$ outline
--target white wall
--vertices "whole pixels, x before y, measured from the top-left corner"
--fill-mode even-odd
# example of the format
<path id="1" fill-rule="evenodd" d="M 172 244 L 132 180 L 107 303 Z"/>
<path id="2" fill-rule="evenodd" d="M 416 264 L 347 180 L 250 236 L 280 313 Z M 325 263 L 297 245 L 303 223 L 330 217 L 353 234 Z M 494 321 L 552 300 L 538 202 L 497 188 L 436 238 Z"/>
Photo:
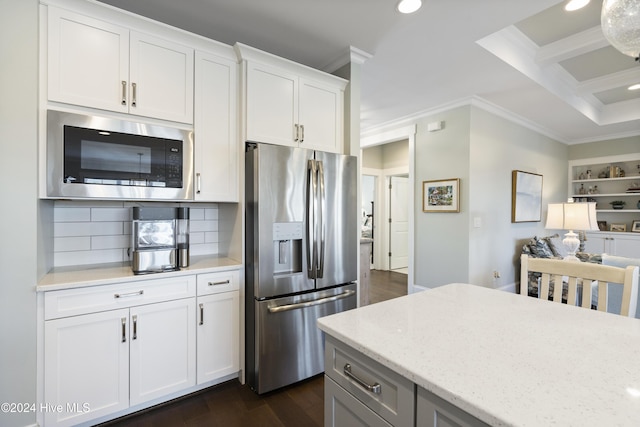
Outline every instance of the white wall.
<path id="1" fill-rule="evenodd" d="M 493 288 L 515 289 L 522 241 L 537 235 L 549 234 L 544 228 L 547 203 L 566 200 L 568 150 L 567 146 L 475 106 L 467 105 L 420 119 L 418 123 L 415 152 L 415 230 L 415 285 L 429 288 L 453 282 L 466 282 Z M 511 170 L 521 170 L 543 175 L 543 212 L 541 222 L 511 223 Z M 459 213 L 422 213 L 422 184 L 424 180 L 460 178 L 461 207 Z M 435 121 L 444 121 L 443 130 L 428 133 L 426 125 Z M 494 278 L 494 271 L 499 273 L 500 278 Z"/>
<path id="2" fill-rule="evenodd" d="M 495 288 L 512 288 L 517 279 L 521 241 L 537 235 L 550 235 L 544 228 L 547 204 L 565 201 L 567 197 L 567 184 L 568 146 L 550 139 L 535 132 L 476 107 L 471 107 L 471 124 L 469 204 L 469 283 Z M 511 170 L 520 170 L 543 175 L 542 218 L 541 222 L 511 223 Z M 478 217 L 481 227 L 474 227 L 474 221 Z M 499 272 L 500 278 L 493 278 L 493 271 Z"/>
<path id="3" fill-rule="evenodd" d="M 0 402 L 17 403 L 36 403 L 36 299 L 38 231 L 37 169 L 38 57 L 38 0 L 0 0 L 0 56 L 2 63 L 0 75 L 0 144 L 2 151 L 0 158 L 0 195 L 2 199 L 2 210 L 0 227 Z M 35 412 L 7 413 L 0 411 L 0 425 L 7 427 L 31 425 L 35 424 Z"/>
<path id="4" fill-rule="evenodd" d="M 454 282 L 469 282 L 469 233 L 468 226 L 469 211 L 470 113 L 470 106 L 464 106 L 421 119 L 417 124 L 417 130 L 415 140 L 415 250 L 414 254 L 415 276 L 414 285 L 430 288 Z M 461 213 L 426 213 L 422 211 L 423 196 L 422 191 L 423 181 L 447 179 L 460 178 Z M 445 121 L 444 129 L 437 132 L 427 132 L 427 124 L 434 121 Z"/>

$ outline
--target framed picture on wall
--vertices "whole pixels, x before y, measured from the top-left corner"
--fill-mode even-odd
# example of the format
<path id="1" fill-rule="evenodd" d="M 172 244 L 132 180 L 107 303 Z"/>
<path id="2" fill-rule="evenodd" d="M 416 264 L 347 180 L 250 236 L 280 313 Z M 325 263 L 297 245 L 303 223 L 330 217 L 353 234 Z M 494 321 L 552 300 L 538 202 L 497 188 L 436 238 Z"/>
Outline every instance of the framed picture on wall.
<path id="1" fill-rule="evenodd" d="M 525 222 L 540 222 L 542 209 L 542 195 L 543 175 L 516 170 L 512 170 L 512 223 Z"/>
<path id="2" fill-rule="evenodd" d="M 423 212 L 460 212 L 460 178 L 437 180 L 423 181 Z"/>
<path id="3" fill-rule="evenodd" d="M 632 232 L 640 232 L 640 220 L 635 220 L 632 222 L 631 231 Z"/>

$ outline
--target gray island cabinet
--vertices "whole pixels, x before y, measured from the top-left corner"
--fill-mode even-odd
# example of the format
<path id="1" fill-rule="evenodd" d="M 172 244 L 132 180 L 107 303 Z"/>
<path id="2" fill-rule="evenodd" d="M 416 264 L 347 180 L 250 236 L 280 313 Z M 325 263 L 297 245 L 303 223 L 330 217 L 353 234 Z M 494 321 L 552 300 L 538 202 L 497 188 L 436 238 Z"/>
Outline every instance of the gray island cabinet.
<path id="1" fill-rule="evenodd" d="M 325 334 L 325 426 L 530 426 L 559 425 L 566 426 L 640 426 L 640 370 L 636 369 L 640 345 L 640 324 L 638 319 L 546 301 L 473 285 L 455 283 L 321 318 L 317 324 Z"/>

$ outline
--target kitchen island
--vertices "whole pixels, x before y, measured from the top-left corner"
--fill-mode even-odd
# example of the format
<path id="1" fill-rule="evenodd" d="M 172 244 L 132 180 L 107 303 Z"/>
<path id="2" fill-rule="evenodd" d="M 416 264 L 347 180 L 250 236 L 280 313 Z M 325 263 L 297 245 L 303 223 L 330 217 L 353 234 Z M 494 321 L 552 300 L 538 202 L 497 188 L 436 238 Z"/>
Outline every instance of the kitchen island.
<path id="1" fill-rule="evenodd" d="M 332 377 L 349 392 L 391 424 L 397 424 L 384 414 L 389 404 L 376 403 L 376 391 L 366 391 L 351 378 L 340 378 L 344 363 L 350 356 L 358 357 L 409 382 L 418 396 L 415 411 L 404 411 L 414 414 L 408 425 L 438 425 L 433 416 L 421 410 L 421 394 L 426 394 L 457 410 L 464 424 L 475 425 L 479 424 L 525 426 L 559 425 L 564 426 L 640 425 L 640 320 L 541 300 L 467 284 L 452 284 L 319 319 L 318 326 L 327 334 L 326 386 L 336 387 Z M 374 385 L 376 369 L 371 366 L 353 374 L 364 376 L 364 386 Z M 332 408 L 325 408 L 325 418 L 330 426 Z M 325 405 L 333 405 L 325 395 Z M 395 397 L 399 405 L 406 399 Z"/>

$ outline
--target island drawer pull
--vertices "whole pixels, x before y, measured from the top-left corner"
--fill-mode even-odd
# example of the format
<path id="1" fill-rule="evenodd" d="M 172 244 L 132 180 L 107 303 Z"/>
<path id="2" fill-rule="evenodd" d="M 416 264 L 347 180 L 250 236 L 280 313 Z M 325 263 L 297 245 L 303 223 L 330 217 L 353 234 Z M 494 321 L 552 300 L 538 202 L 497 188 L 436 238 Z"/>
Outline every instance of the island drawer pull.
<path id="1" fill-rule="evenodd" d="M 366 390 L 375 394 L 381 394 L 381 385 L 377 382 L 372 385 L 367 384 L 367 383 L 356 376 L 351 372 L 351 365 L 348 363 L 346 363 L 343 371 L 346 376 L 354 381 Z"/>

